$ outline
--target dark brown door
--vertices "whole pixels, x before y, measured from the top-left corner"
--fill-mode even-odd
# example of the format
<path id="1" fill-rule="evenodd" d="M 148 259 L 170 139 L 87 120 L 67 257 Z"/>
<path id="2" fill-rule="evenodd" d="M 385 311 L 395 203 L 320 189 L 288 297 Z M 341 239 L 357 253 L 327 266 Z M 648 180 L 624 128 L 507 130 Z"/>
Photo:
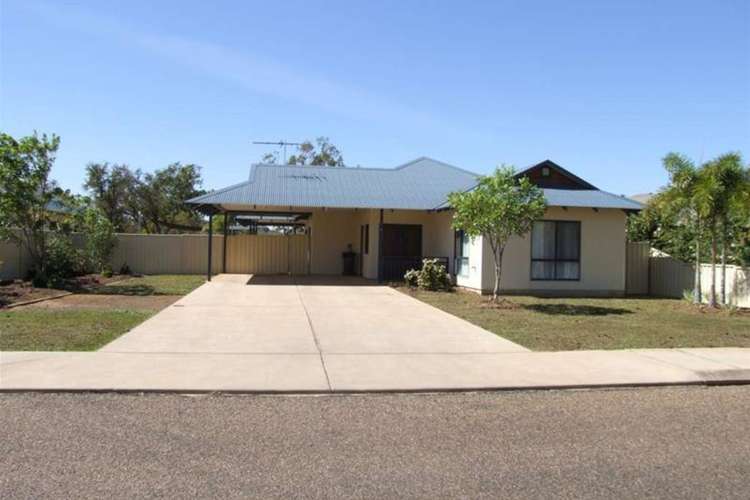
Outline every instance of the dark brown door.
<path id="1" fill-rule="evenodd" d="M 385 280 L 401 280 L 408 269 L 417 269 L 421 266 L 422 248 L 422 227 L 418 225 L 384 224 L 383 231 L 383 272 Z"/>
<path id="2" fill-rule="evenodd" d="M 422 237 L 422 225 L 389 224 L 384 224 L 384 234 L 383 257 L 421 257 Z"/>

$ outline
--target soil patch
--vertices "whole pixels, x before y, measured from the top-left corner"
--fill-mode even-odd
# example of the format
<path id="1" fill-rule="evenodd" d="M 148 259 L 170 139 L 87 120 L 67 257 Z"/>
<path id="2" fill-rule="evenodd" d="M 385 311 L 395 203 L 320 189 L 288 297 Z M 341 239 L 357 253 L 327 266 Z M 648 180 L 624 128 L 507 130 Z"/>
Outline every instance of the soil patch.
<path id="1" fill-rule="evenodd" d="M 181 296 L 175 295 L 132 296 L 126 295 L 108 295 L 74 294 L 54 300 L 40 302 L 15 308 L 15 310 L 30 309 L 99 309 L 144 310 L 158 311 L 179 300 Z"/>

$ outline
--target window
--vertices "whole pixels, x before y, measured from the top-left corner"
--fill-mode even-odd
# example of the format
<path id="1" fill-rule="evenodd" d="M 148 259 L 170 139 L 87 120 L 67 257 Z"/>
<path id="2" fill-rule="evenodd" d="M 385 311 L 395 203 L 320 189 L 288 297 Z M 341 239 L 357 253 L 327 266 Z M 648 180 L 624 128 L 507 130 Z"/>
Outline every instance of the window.
<path id="1" fill-rule="evenodd" d="M 454 264 L 455 274 L 466 278 L 469 274 L 469 254 L 470 250 L 469 246 L 470 244 L 469 237 L 465 234 L 463 230 L 455 231 L 455 242 L 456 256 Z"/>
<path id="2" fill-rule="evenodd" d="M 531 257 L 531 280 L 580 280 L 580 221 L 536 221 L 532 230 Z"/>

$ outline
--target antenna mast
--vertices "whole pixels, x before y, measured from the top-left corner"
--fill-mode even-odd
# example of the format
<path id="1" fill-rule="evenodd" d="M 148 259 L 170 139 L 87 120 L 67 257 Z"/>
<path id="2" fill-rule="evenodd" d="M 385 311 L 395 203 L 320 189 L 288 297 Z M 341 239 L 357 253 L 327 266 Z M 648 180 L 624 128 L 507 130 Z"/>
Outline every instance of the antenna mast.
<path id="1" fill-rule="evenodd" d="M 280 140 L 275 142 L 271 141 L 253 141 L 252 143 L 256 145 L 270 145 L 279 146 L 283 151 L 283 163 L 286 164 L 287 158 L 287 147 L 290 146 L 297 146 L 297 147 L 302 145 L 302 143 L 290 142 Z"/>

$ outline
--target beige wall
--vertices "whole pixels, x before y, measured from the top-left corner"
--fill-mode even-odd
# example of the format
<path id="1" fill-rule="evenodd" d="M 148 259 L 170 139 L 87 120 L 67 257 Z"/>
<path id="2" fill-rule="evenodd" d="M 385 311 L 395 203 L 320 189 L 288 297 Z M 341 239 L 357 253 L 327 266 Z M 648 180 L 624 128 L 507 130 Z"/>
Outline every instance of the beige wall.
<path id="1" fill-rule="evenodd" d="M 560 207 L 549 207 L 543 219 L 581 221 L 581 279 L 577 281 L 531 281 L 530 276 L 531 243 L 529 234 L 523 238 L 514 237 L 507 245 L 503 259 L 501 286 L 502 290 L 508 293 L 532 293 L 598 295 L 621 295 L 625 293 L 626 251 L 626 237 L 625 232 L 626 216 L 623 211 L 612 209 L 570 208 L 566 210 Z M 493 256 L 490 245 L 477 237 L 472 245 L 470 256 L 470 277 L 457 279 L 459 285 L 487 292 L 491 291 L 494 285 L 494 271 Z"/>

